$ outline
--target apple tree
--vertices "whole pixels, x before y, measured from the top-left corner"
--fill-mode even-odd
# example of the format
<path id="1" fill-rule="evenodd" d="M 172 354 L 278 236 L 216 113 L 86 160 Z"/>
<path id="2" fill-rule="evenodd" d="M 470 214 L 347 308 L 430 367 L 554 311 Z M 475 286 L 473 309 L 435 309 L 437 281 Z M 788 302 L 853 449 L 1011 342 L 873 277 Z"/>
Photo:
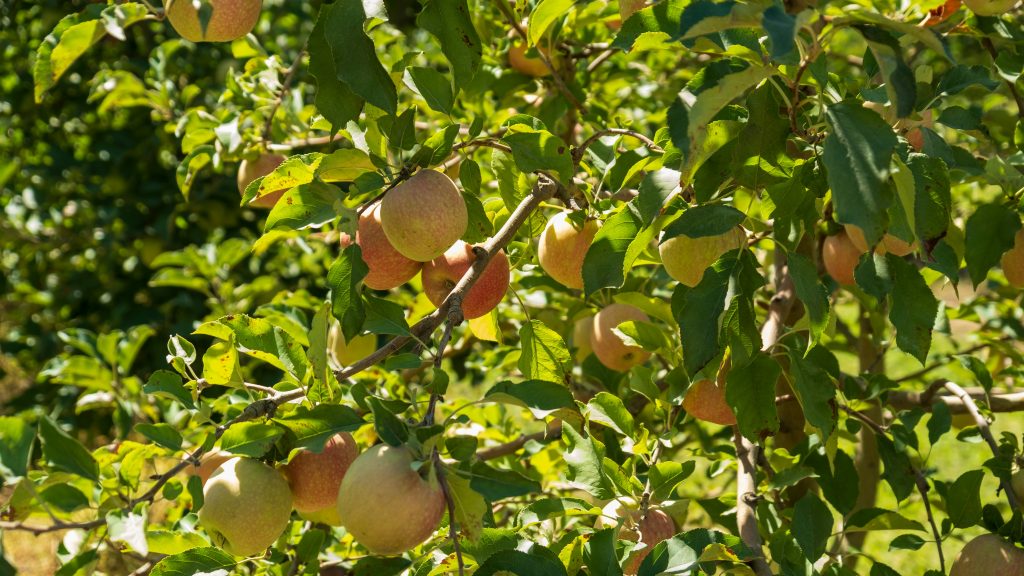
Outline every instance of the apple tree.
<path id="1" fill-rule="evenodd" d="M 53 555 L 56 574 L 491 575 L 1024 575 L 1024 489 L 1021 290 L 1024 286 L 1024 14 L 1017 0 L 619 0 L 405 0 L 371 1 L 193 0 L 26 3 L 0 8 L 5 59 L 0 68 L 3 137 L 0 310 L 0 374 L 25 383 L 0 396 L 0 574 L 27 572 L 26 555 Z"/>

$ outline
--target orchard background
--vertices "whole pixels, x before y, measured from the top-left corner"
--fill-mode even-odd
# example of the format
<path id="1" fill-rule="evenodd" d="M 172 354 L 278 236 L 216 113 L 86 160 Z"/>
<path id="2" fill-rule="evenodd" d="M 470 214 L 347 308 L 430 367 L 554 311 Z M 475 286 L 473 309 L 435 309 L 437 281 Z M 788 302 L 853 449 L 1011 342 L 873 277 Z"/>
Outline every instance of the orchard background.
<path id="1" fill-rule="evenodd" d="M 554 575 L 685 574 L 1024 574 L 1021 371 L 1024 160 L 1024 16 L 1016 1 L 662 1 L 652 3 L 474 0 L 289 2 L 276 0 L 171 0 L 187 14 L 173 26 L 159 2 L 0 1 L 0 475 L 0 574 L 480 574 Z M 348 463 L 316 458 L 338 442 L 365 454 L 402 453 L 397 466 L 351 474 L 325 510 L 298 512 L 303 483 L 337 485 Z M 409 251 L 460 240 L 461 260 L 411 264 L 393 288 L 371 281 L 381 247 Z M 407 529 L 425 534 L 390 551 L 369 542 Z M 428 226 L 399 245 L 397 228 L 420 219 Z M 270 539 L 243 553 L 237 539 L 270 530 Z M 356 222 L 379 213 L 385 230 L 374 237 Z M 236 497 L 224 488 L 239 478 L 262 489 Z M 314 461 L 308 473 L 294 472 L 298 455 Z M 498 304 L 474 306 L 474 290 Z"/>

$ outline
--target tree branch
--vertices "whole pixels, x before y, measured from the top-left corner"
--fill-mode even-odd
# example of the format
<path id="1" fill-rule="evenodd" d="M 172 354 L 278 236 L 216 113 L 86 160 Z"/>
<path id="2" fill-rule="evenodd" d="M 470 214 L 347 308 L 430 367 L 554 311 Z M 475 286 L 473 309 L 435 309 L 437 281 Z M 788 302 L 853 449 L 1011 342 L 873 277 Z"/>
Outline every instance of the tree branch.
<path id="1" fill-rule="evenodd" d="M 645 135 L 634 130 L 618 128 L 608 128 L 597 132 L 585 140 L 578 148 L 574 149 L 572 153 L 574 164 L 578 165 L 581 161 L 587 149 L 595 142 L 604 136 L 613 135 L 621 135 L 630 136 L 639 140 L 648 148 L 652 151 L 658 153 L 662 153 L 665 151 L 653 141 Z"/>
<path id="2" fill-rule="evenodd" d="M 455 522 L 455 503 L 449 486 L 444 468 L 436 447 L 432 452 L 432 457 L 435 467 L 440 488 L 445 499 L 449 518 L 449 536 L 452 542 L 454 552 L 456 556 L 459 576 L 464 576 L 465 572 L 465 565 L 457 532 Z"/>

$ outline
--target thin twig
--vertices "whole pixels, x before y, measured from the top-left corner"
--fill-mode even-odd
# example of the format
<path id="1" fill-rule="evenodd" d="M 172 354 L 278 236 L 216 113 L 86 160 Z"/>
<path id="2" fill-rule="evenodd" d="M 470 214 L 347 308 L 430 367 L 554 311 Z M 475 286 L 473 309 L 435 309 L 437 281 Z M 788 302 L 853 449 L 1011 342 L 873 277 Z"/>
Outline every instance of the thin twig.
<path id="1" fill-rule="evenodd" d="M 436 447 L 433 452 L 433 459 L 439 484 L 445 499 L 447 507 L 449 519 L 449 536 L 452 542 L 453 547 L 457 562 L 459 576 L 464 576 L 465 572 L 465 565 L 462 553 L 455 522 L 455 503 L 447 479 L 446 474 Z"/>
<path id="2" fill-rule="evenodd" d="M 584 141 L 579 147 L 573 150 L 573 159 L 575 164 L 579 164 L 589 146 L 604 136 L 613 135 L 623 135 L 630 136 L 639 140 L 644 143 L 647 148 L 656 153 L 664 153 L 664 150 L 652 140 L 643 134 L 633 130 L 620 128 L 608 128 L 597 132 Z"/>
<path id="3" fill-rule="evenodd" d="M 476 458 L 481 461 L 485 461 L 499 458 L 504 456 L 513 454 L 530 441 L 545 442 L 550 442 L 561 438 L 562 430 L 563 425 L 561 421 L 555 420 L 550 423 L 544 431 L 529 434 L 521 435 L 516 439 L 509 442 L 481 450 L 476 453 Z"/>
<path id="4" fill-rule="evenodd" d="M 947 365 L 952 358 L 959 355 L 968 355 L 998 344 L 1005 342 L 1011 338 L 1004 336 L 994 341 L 981 343 L 962 350 L 951 352 L 940 357 L 941 359 L 920 369 L 905 375 L 898 377 L 892 381 L 899 383 L 920 378 L 934 371 Z"/>
<path id="5" fill-rule="evenodd" d="M 915 467 L 914 469 L 916 479 L 915 483 L 923 501 L 927 517 L 934 537 L 942 574 L 946 574 L 944 553 L 942 547 L 942 539 L 934 517 L 928 495 L 930 488 L 927 481 L 920 470 Z"/>
<path id="6" fill-rule="evenodd" d="M 303 60 L 306 50 L 305 43 L 303 47 L 298 53 L 294 61 L 289 68 L 283 81 L 279 92 L 269 113 L 264 126 L 263 133 L 263 141 L 268 143 L 271 139 L 271 134 L 274 116 L 282 104 L 287 92 L 290 87 Z"/>
<path id="7" fill-rule="evenodd" d="M 383 199 L 384 196 L 404 181 L 411 177 L 413 173 L 411 168 L 407 166 L 402 166 L 398 173 L 390 183 L 379 193 L 367 202 L 365 202 L 356 210 L 357 216 L 361 216 L 365 210 L 372 206 L 377 202 Z"/>

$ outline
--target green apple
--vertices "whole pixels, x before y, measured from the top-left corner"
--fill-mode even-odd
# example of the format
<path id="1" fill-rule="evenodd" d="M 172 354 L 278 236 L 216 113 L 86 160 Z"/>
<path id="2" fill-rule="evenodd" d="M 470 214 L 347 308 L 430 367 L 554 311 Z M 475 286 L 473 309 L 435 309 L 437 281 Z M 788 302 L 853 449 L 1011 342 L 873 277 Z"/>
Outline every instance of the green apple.
<path id="1" fill-rule="evenodd" d="M 283 469 L 291 489 L 294 509 L 306 517 L 328 524 L 338 524 L 337 503 L 340 485 L 349 468 L 359 453 L 359 447 L 350 433 L 342 432 L 329 439 L 320 453 L 305 450 L 294 456 Z"/>
<path id="2" fill-rule="evenodd" d="M 434 306 L 440 306 L 458 282 L 468 271 L 476 259 L 472 246 L 459 240 L 440 256 L 423 266 L 421 277 L 424 292 Z M 486 315 L 500 303 L 508 288 L 510 280 L 510 268 L 508 259 L 503 250 L 499 251 L 489 261 L 482 274 L 465 295 L 462 302 L 462 311 L 465 319 L 474 319 Z"/>
<path id="3" fill-rule="evenodd" d="M 964 0 L 963 2 L 971 11 L 980 16 L 999 16 L 1008 12 L 1017 5 L 1018 0 Z"/>
<path id="4" fill-rule="evenodd" d="M 228 42 L 243 37 L 253 29 L 258 21 L 263 0 L 207 0 L 211 12 L 204 32 L 194 0 L 165 0 L 165 14 L 172 27 L 184 38 L 193 42 Z"/>
<path id="5" fill-rule="evenodd" d="M 672 278 L 689 287 L 694 287 L 700 282 L 706 269 L 727 252 L 744 247 L 746 243 L 746 234 L 740 226 L 720 235 L 694 238 L 681 235 L 662 241 L 658 248 L 665 270 Z"/>
<path id="6" fill-rule="evenodd" d="M 549 220 L 538 241 L 538 261 L 542 269 L 557 282 L 571 289 L 583 289 L 582 269 L 585 256 L 599 228 L 599 222 L 595 220 L 588 220 L 579 228 L 568 216 L 568 212 L 560 212 Z"/>
<path id="7" fill-rule="evenodd" d="M 635 307 L 629 305 L 616 303 L 606 307 L 595 315 L 591 335 L 591 347 L 595 355 L 602 364 L 608 368 L 617 371 L 624 372 L 635 366 L 644 362 L 650 357 L 650 353 L 639 347 L 625 344 L 619 336 L 612 331 L 619 325 L 629 321 L 649 321 L 649 317 L 642 311 Z"/>
<path id="8" fill-rule="evenodd" d="M 346 367 L 351 365 L 375 352 L 377 348 L 377 340 L 375 335 L 369 334 L 355 336 L 350 343 L 346 341 L 338 322 L 333 322 L 328 335 L 328 350 L 335 364 L 340 367 Z"/>
<path id="9" fill-rule="evenodd" d="M 468 210 L 458 189 L 452 180 L 442 172 L 427 169 L 420 171 L 387 193 L 380 204 L 380 219 L 384 232 L 394 249 L 407 258 L 419 262 L 428 262 L 441 255 L 464 234 L 468 226 Z"/>
<path id="10" fill-rule="evenodd" d="M 337 506 L 342 525 L 355 540 L 375 555 L 397 555 L 407 551 L 429 538 L 437 528 L 444 513 L 446 502 L 433 470 L 424 478 L 414 466 L 413 454 L 407 447 L 395 447 L 381 444 L 371 448 L 356 458 L 348 470 L 340 487 Z"/>
<path id="11" fill-rule="evenodd" d="M 215 545 L 236 556 L 253 556 L 261 554 L 279 538 L 288 527 L 292 506 L 292 497 L 287 480 L 279 471 L 257 460 L 246 458 L 232 458 L 221 465 L 210 477 L 203 489 L 204 503 L 198 514 L 200 524 L 207 532 Z"/>
<path id="12" fill-rule="evenodd" d="M 961 551 L 956 558 L 949 572 L 949 576 L 1007 576 L 1024 574 L 1024 549 L 1017 547 L 995 534 L 985 534 L 970 541 Z"/>

